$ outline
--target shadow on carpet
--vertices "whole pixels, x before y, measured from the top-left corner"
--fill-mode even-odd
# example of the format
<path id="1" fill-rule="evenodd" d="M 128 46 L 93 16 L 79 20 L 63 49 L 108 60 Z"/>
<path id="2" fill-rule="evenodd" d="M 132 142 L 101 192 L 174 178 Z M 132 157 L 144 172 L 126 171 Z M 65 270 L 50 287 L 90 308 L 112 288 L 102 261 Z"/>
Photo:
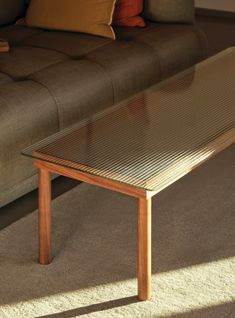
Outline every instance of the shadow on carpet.
<path id="1" fill-rule="evenodd" d="M 53 201 L 53 247 L 54 260 L 49 266 L 40 266 L 37 262 L 37 214 L 33 213 L 22 219 L 0 232 L 0 317 L 75 317 L 81 315 L 89 317 L 166 317 L 187 318 L 196 317 L 217 318 L 217 312 L 222 317 L 232 318 L 232 309 L 235 296 L 235 194 L 235 147 L 233 146 L 156 196 L 153 201 L 153 299 L 148 302 L 136 302 L 136 227 L 137 205 L 135 199 L 103 189 L 82 184 Z"/>

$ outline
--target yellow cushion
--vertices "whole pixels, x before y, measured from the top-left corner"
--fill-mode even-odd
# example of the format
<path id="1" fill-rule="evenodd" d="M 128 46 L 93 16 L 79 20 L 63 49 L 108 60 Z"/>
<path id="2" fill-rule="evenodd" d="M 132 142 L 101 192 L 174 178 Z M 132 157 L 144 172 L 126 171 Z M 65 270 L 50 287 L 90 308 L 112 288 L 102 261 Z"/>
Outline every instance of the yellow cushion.
<path id="1" fill-rule="evenodd" d="M 26 15 L 26 22 L 28 26 L 50 29 L 71 31 L 87 33 L 115 39 L 115 35 L 111 26 L 114 9 L 116 0 L 31 0 Z"/>

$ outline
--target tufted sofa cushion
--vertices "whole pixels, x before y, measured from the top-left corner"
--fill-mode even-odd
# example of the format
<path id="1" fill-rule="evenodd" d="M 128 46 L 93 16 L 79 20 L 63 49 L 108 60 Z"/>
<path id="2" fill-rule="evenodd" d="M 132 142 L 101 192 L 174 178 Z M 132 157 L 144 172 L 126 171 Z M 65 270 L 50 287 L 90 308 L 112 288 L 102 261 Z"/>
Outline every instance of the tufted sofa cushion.
<path id="1" fill-rule="evenodd" d="M 117 36 L 117 41 L 79 33 L 50 31 L 13 25 L 0 28 L 0 37 L 5 38 L 10 42 L 11 48 L 10 53 L 0 53 L 0 175 L 0 206 L 5 204 L 22 195 L 36 186 L 36 173 L 30 160 L 20 155 L 21 149 L 53 133 L 118 102 L 143 89 L 201 60 L 205 55 L 205 38 L 194 25 L 163 25 L 149 22 L 147 27 L 143 29 L 120 27 L 114 28 Z"/>
<path id="2" fill-rule="evenodd" d="M 0 155 L 1 171 L 0 186 L 3 191 L 14 187 L 17 183 L 34 174 L 35 172 L 31 164 L 20 155 L 20 150 L 29 144 L 39 139 L 44 138 L 50 134 L 58 131 L 58 119 L 57 108 L 47 89 L 30 80 L 23 81 L 13 81 L 0 85 L 0 128 L 1 132 L 0 137 L 0 142 L 1 148 Z"/>

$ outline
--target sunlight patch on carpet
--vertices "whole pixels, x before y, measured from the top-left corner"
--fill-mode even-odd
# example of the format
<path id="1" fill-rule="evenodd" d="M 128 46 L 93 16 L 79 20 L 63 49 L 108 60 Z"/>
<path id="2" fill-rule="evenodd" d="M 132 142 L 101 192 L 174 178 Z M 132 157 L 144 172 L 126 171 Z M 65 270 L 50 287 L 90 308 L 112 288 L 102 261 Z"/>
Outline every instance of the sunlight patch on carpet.
<path id="1" fill-rule="evenodd" d="M 153 274 L 153 297 L 151 301 L 145 302 L 134 302 L 127 305 L 115 308 L 115 300 L 121 298 L 133 296 L 136 291 L 136 280 L 134 279 L 98 286 L 91 288 L 78 290 L 49 296 L 18 303 L 14 303 L 9 305 L 4 305 L 0 307 L 0 317 L 36 317 L 74 310 L 79 312 L 79 309 L 101 303 L 114 300 L 114 308 L 105 310 L 105 305 L 102 311 L 93 312 L 91 317 L 168 317 L 173 314 L 185 313 L 219 305 L 227 303 L 232 303 L 235 299 L 235 256 L 230 258 L 180 269 L 158 274 Z M 92 313 L 88 313 L 86 316 Z"/>

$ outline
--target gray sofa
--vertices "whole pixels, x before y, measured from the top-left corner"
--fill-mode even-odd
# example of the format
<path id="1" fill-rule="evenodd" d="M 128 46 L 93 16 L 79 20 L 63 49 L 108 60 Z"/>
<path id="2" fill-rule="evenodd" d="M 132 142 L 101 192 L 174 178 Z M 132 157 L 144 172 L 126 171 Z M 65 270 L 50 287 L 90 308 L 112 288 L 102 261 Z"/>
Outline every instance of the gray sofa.
<path id="1" fill-rule="evenodd" d="M 141 28 L 115 27 L 117 37 L 116 41 L 94 36 L 78 33 L 50 31 L 19 26 L 13 23 L 17 18 L 23 15 L 26 7 L 26 2 L 22 0 L 0 0 L 0 5 L 6 9 L 6 14 L 0 14 L 0 37 L 9 41 L 12 50 L 8 53 L 0 53 L 0 205 L 1 207 L 37 187 L 37 177 L 31 161 L 19 154 L 22 149 L 66 127 L 122 100 L 133 94 L 146 88 L 202 60 L 207 55 L 207 48 L 205 36 L 194 24 L 166 23 L 157 23 L 148 21 L 147 28 Z M 174 12 L 180 16 L 185 15 L 183 3 L 190 0 L 180 0 L 181 4 Z M 155 0 L 159 3 L 167 0 Z M 175 2 L 171 0 L 168 6 Z"/>

